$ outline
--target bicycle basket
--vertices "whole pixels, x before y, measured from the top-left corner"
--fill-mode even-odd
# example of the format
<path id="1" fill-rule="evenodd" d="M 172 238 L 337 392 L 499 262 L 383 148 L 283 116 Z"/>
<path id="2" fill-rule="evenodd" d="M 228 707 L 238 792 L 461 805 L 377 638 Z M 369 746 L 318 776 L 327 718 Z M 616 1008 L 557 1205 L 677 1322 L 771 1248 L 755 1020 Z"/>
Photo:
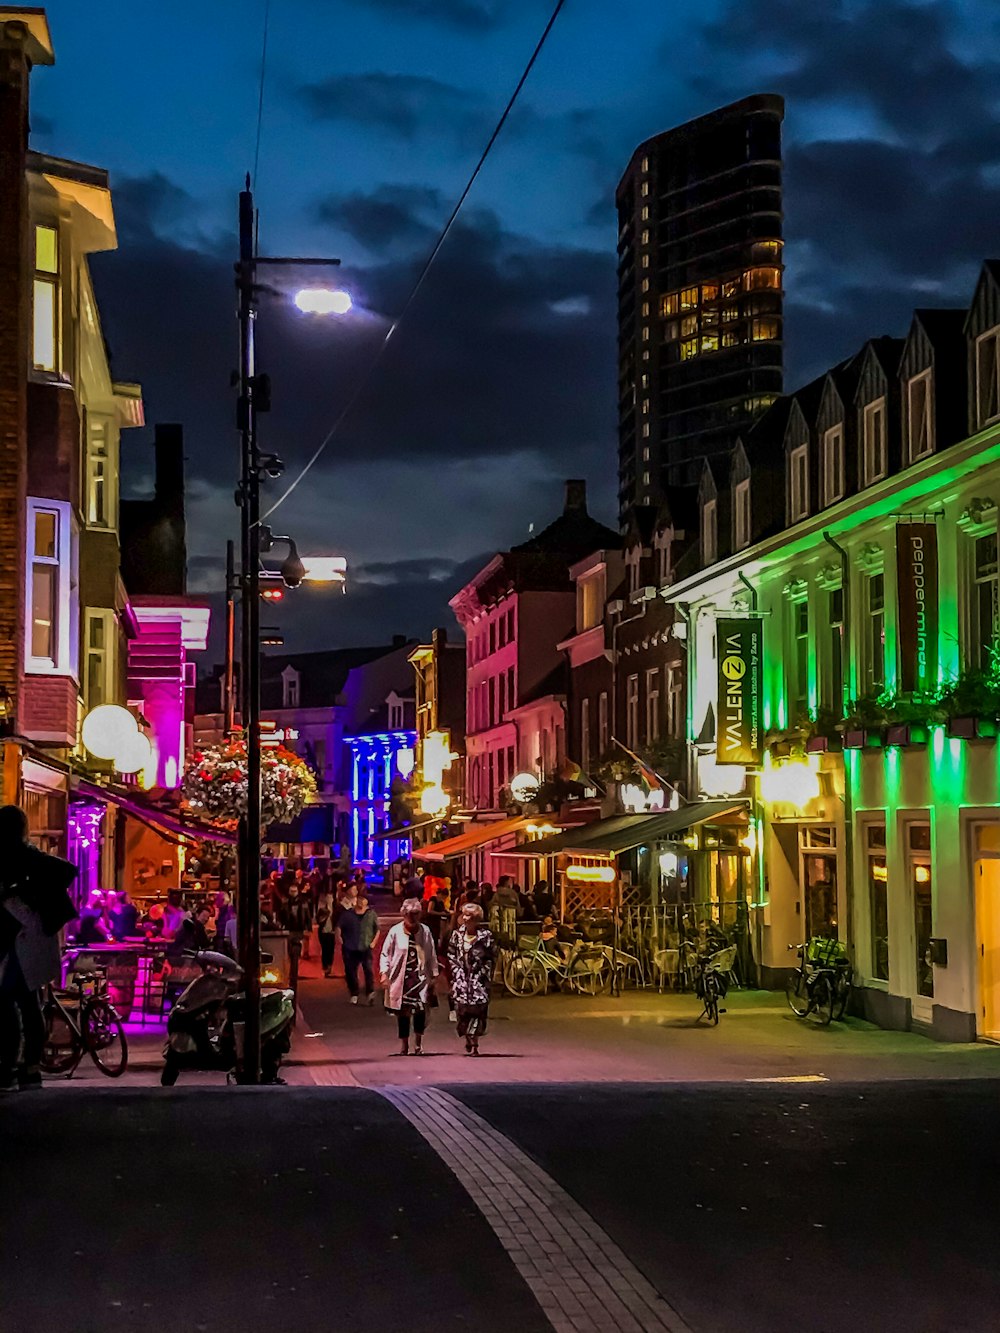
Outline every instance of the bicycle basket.
<path id="1" fill-rule="evenodd" d="M 846 948 L 840 940 L 821 937 L 812 937 L 807 946 L 806 957 L 809 962 L 817 965 L 827 967 L 834 966 L 846 959 Z"/>

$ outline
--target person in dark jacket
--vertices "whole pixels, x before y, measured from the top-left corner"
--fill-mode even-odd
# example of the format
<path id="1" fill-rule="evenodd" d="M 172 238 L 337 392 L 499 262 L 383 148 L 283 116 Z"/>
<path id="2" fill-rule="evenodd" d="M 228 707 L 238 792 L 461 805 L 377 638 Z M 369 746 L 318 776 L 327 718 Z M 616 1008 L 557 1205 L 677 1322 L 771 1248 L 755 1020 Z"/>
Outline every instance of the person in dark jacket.
<path id="1" fill-rule="evenodd" d="M 167 951 L 168 958 L 171 962 L 184 960 L 185 955 L 209 949 L 211 945 L 207 927 L 212 913 L 207 905 L 201 905 L 193 916 L 184 919 Z"/>
<path id="2" fill-rule="evenodd" d="M 34 848 L 28 841 L 28 820 L 20 806 L 0 806 L 0 1092 L 41 1087 L 40 1061 L 46 1033 L 40 1002 L 40 989 L 60 976 L 59 932 L 77 913 L 67 890 L 79 872 L 73 864 Z"/>
<path id="3" fill-rule="evenodd" d="M 532 891 L 532 901 L 535 915 L 539 920 L 543 920 L 553 912 L 554 906 L 554 897 L 549 888 L 548 881 L 542 879 L 537 881 Z"/>
<path id="4" fill-rule="evenodd" d="M 367 1004 L 372 1005 L 374 1001 L 373 949 L 379 933 L 379 921 L 377 913 L 369 905 L 368 900 L 362 893 L 353 905 L 339 916 L 337 928 L 340 934 L 345 977 L 353 1005 L 357 1005 L 359 1001 L 358 968 L 362 969 L 365 985 Z"/>

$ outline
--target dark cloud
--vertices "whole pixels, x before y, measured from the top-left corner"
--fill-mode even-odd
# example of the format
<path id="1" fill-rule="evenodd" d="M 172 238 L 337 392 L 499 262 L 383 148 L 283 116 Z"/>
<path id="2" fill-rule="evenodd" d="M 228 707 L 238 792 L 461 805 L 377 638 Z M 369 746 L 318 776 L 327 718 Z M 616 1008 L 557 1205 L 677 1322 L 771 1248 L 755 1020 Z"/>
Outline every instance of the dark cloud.
<path id="1" fill-rule="evenodd" d="M 512 7 L 511 0 L 353 0 L 356 5 L 392 16 L 450 26 L 470 32 L 482 32 L 498 27 L 509 18 Z"/>
<path id="2" fill-rule="evenodd" d="M 386 184 L 369 193 L 356 192 L 348 195 L 330 197 L 319 202 L 316 211 L 320 221 L 334 225 L 372 252 L 382 252 L 400 245 L 411 250 L 415 244 L 425 245 L 435 234 L 435 219 L 438 223 L 445 212 L 440 191 L 427 187 Z"/>
<path id="3" fill-rule="evenodd" d="M 425 581 L 438 583 L 452 579 L 461 562 L 441 557 L 428 557 L 393 561 L 366 561 L 356 566 L 351 578 L 367 584 L 376 584 Z"/>
<path id="4" fill-rule="evenodd" d="M 472 134 L 481 134 L 487 126 L 487 117 L 482 100 L 478 95 L 437 79 L 417 75 L 370 72 L 335 76 L 300 88 L 297 95 L 316 121 L 349 122 L 359 126 L 384 130 L 409 139 L 426 132 L 462 139 Z"/>

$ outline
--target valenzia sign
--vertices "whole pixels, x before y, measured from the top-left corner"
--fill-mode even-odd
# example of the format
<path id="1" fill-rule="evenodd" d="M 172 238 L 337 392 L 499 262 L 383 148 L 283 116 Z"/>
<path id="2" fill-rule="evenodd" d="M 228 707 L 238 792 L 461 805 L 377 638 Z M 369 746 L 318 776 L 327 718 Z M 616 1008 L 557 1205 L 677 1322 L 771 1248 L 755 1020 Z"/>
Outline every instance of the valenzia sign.
<path id="1" fill-rule="evenodd" d="M 744 619 L 720 619 L 716 622 L 718 673 L 716 760 L 720 764 L 757 765 L 762 762 L 762 620 L 758 616 Z"/>
<path id="2" fill-rule="evenodd" d="M 900 654 L 899 659 L 899 688 L 902 693 L 930 690 L 937 686 L 938 654 L 938 581 L 937 532 L 934 523 L 902 523 L 897 525 L 896 538 Z"/>

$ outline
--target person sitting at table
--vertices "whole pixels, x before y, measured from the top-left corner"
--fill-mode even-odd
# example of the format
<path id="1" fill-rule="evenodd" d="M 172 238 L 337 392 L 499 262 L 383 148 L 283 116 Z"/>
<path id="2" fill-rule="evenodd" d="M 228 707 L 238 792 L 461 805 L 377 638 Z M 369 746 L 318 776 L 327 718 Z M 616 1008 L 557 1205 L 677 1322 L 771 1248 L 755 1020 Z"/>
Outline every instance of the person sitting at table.
<path id="1" fill-rule="evenodd" d="M 126 890 L 122 890 L 118 894 L 110 912 L 111 929 L 115 940 L 120 941 L 126 938 L 134 936 L 138 933 L 138 911 Z"/>
<path id="2" fill-rule="evenodd" d="M 188 917 L 183 920 L 173 940 L 167 948 L 167 957 L 173 963 L 181 961 L 185 954 L 210 949 L 210 942 L 207 926 L 211 913 L 207 905 L 201 904 L 193 917 Z"/>
<path id="3" fill-rule="evenodd" d="M 183 898 L 180 890 L 170 889 L 167 895 L 167 902 L 164 907 L 163 916 L 163 928 L 162 933 L 165 938 L 175 938 L 183 922 L 188 919 L 188 915 L 183 906 Z"/>
<path id="4" fill-rule="evenodd" d="M 111 924 L 105 914 L 103 896 L 98 889 L 90 894 L 87 904 L 80 913 L 79 924 L 75 933 L 75 943 L 83 945 L 107 943 L 112 939 Z"/>

